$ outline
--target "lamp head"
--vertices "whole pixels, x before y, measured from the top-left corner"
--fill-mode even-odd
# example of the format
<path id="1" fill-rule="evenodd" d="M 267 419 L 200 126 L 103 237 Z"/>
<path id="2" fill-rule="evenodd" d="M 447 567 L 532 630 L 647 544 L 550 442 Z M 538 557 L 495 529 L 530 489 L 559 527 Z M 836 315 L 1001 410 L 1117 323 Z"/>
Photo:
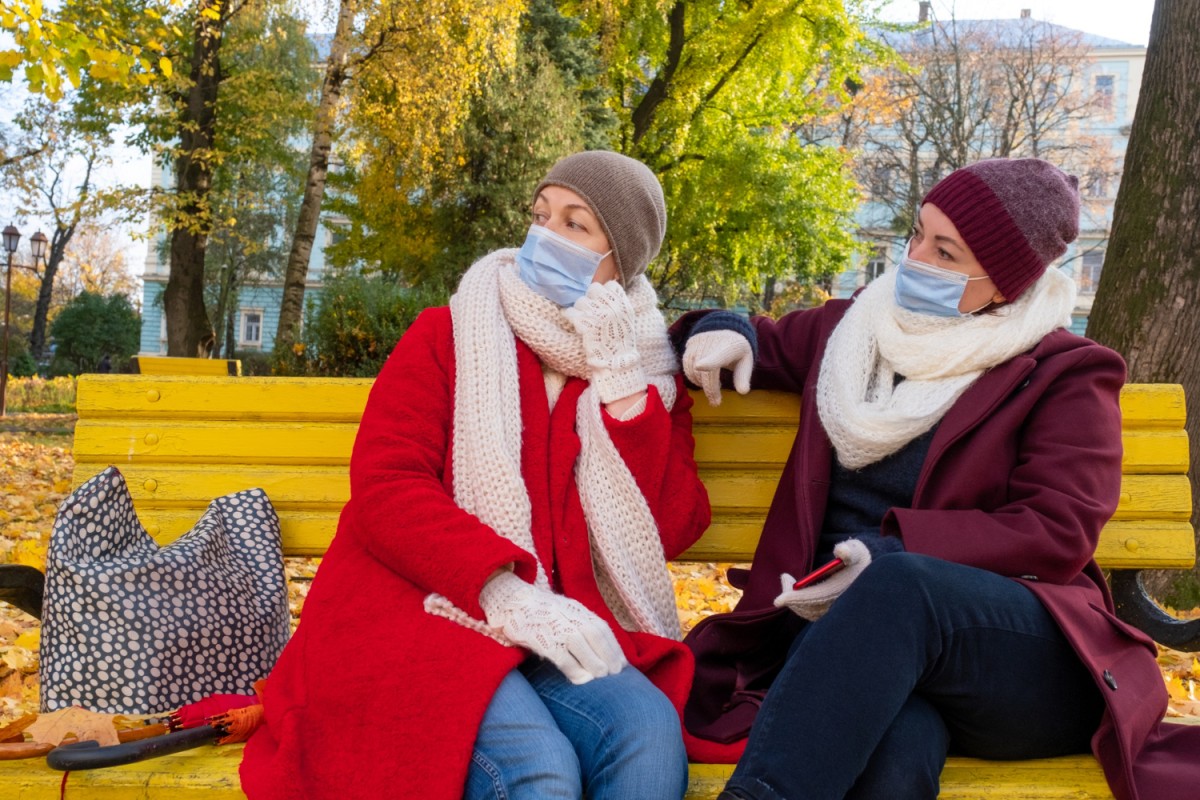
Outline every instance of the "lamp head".
<path id="1" fill-rule="evenodd" d="M 11 224 L 4 228 L 2 233 L 4 249 L 10 254 L 16 253 L 21 233 Z"/>
<path id="2" fill-rule="evenodd" d="M 40 260 L 44 260 L 47 251 L 48 239 L 44 233 L 39 230 L 31 237 L 30 244 L 33 258 L 35 265 Z"/>

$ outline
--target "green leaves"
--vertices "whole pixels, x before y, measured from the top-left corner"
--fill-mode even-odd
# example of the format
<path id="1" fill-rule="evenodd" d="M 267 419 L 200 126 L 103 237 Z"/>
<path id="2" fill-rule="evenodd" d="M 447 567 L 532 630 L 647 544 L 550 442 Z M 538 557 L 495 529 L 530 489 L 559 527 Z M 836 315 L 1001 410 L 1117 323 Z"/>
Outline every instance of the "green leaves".
<path id="1" fill-rule="evenodd" d="M 127 25 L 112 10 L 123 4 L 123 0 L 98 0 L 88 3 L 88 12 L 82 20 L 75 19 L 68 5 L 47 15 L 40 0 L 0 0 L 0 28 L 12 35 L 16 49 L 0 51 L 0 81 L 12 81 L 19 66 L 24 65 L 22 73 L 29 90 L 56 101 L 62 98 L 67 84 L 75 88 L 81 85 L 84 73 L 97 80 L 120 85 L 146 84 L 155 79 L 157 73 L 140 62 L 138 56 L 142 48 L 138 43 L 151 31 L 144 26 Z M 147 0 L 139 4 L 149 20 L 159 20 L 182 0 Z"/>
<path id="2" fill-rule="evenodd" d="M 804 145 L 793 132 L 805 122 L 830 113 L 847 103 L 842 85 L 875 59 L 859 27 L 842 2 L 775 0 L 736 4 L 712 0 L 675 1 L 629 0 L 623 3 L 583 3 L 592 30 L 603 31 L 608 80 L 620 122 L 619 148 L 651 166 L 662 180 L 669 205 L 668 236 L 661 255 L 648 271 L 665 302 L 682 308 L 702 300 L 757 305 L 756 297 L 771 278 L 788 278 L 810 283 L 840 271 L 854 248 L 852 215 L 858 200 L 844 154 L 832 147 Z"/>

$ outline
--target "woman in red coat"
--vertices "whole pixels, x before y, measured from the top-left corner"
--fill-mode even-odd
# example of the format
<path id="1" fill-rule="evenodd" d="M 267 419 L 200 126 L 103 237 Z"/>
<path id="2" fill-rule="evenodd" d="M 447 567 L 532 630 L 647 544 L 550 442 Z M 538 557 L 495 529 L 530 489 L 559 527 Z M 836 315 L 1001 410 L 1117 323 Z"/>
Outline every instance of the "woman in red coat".
<path id="1" fill-rule="evenodd" d="M 771 507 L 741 602 L 733 613 L 702 621 L 688 637 L 698 673 L 684 714 L 693 758 L 739 763 L 721 798 L 739 800 L 935 797 L 948 752 L 999 760 L 1095 752 L 1118 800 L 1183 800 L 1196 797 L 1200 780 L 1200 729 L 1165 724 L 1166 696 L 1151 640 L 1115 617 L 1110 595 L 1093 555 L 1101 529 L 1117 507 L 1121 477 L 1120 393 L 1125 367 L 1117 353 L 1066 331 L 1075 297 L 1073 281 L 1048 265 L 1076 237 L 1079 203 L 1076 179 L 1037 159 L 983 161 L 948 175 L 924 197 L 905 261 L 852 298 L 750 325 L 724 313 L 683 320 L 685 373 L 719 399 L 719 368 L 734 368 L 736 386 L 789 390 L 803 395 L 799 434 Z M 839 557 L 841 571 L 798 589 L 793 579 Z"/>
<path id="2" fill-rule="evenodd" d="M 680 633 L 666 561 L 688 547 L 708 525 L 708 501 L 693 460 L 689 403 L 653 290 L 642 273 L 661 245 L 667 219 L 661 187 L 645 165 L 615 153 L 588 151 L 558 162 L 534 192 L 533 225 L 522 249 L 496 251 L 469 268 L 448 308 L 427 309 L 403 336 L 372 389 L 351 458 L 351 497 L 306 602 L 301 624 L 265 685 L 265 727 L 250 740 L 240 772 L 250 798 L 339 797 L 498 798 L 680 798 L 687 779 L 680 716 L 693 665 Z"/>

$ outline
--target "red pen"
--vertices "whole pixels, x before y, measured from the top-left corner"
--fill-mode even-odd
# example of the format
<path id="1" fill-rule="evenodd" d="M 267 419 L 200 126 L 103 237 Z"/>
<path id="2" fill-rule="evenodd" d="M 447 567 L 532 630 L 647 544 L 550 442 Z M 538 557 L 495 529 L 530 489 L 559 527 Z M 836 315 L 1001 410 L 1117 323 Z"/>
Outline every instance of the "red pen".
<path id="1" fill-rule="evenodd" d="M 793 590 L 801 589 L 823 579 L 845 567 L 845 563 L 840 558 L 836 558 L 821 567 L 795 581 L 793 586 Z"/>

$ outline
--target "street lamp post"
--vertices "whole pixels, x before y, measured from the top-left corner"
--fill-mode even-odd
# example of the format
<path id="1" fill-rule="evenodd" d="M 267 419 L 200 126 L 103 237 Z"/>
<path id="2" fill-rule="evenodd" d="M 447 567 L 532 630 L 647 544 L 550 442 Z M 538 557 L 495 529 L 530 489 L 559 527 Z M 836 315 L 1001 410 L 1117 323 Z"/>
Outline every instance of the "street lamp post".
<path id="1" fill-rule="evenodd" d="M 13 258 L 18 246 L 21 234 L 11 223 L 2 232 L 3 244 L 7 258 L 5 292 L 4 327 L 2 357 L 0 361 L 0 417 L 6 416 L 6 396 L 9 366 L 9 343 L 10 333 L 12 276 Z M 40 259 L 45 257 L 48 239 L 40 230 L 31 237 L 31 250 L 35 267 Z"/>
<path id="2" fill-rule="evenodd" d="M 11 301 L 12 263 L 20 238 L 20 232 L 11 224 L 4 228 L 2 235 L 4 248 L 7 254 L 3 347 L 2 361 L 0 361 L 0 417 L 6 416 L 6 398 L 8 367 Z"/>

